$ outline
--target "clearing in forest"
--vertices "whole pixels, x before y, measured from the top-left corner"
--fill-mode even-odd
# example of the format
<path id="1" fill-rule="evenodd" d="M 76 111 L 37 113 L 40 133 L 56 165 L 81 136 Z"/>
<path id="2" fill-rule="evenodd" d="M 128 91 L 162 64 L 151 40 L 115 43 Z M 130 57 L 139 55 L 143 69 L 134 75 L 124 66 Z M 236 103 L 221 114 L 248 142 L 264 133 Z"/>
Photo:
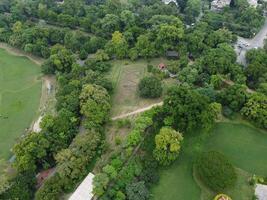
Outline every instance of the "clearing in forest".
<path id="1" fill-rule="evenodd" d="M 152 99 L 148 99 L 140 98 L 137 91 L 138 89 L 138 84 L 141 79 L 145 76 L 150 75 L 147 71 L 147 65 L 150 64 L 156 67 L 161 63 L 167 64 L 169 62 L 165 59 L 161 58 L 153 59 L 149 62 L 143 59 L 138 60 L 133 62 L 129 60 L 120 60 L 112 61 L 113 66 L 108 76 L 112 80 L 114 87 L 114 93 L 112 97 L 113 106 L 112 107 L 112 117 L 117 116 L 135 111 L 141 108 L 143 108 L 162 101 L 162 98 Z M 168 78 L 163 81 L 163 85 L 164 89 L 171 84 L 175 84 L 175 80 Z"/>
<path id="2" fill-rule="evenodd" d="M 2 158 L 7 159 L 11 154 L 10 150 L 16 141 L 29 128 L 32 122 L 37 115 L 39 106 L 41 93 L 42 89 L 41 78 L 41 70 L 39 66 L 27 58 L 25 57 L 12 55 L 5 50 L 0 48 L 0 159 Z"/>

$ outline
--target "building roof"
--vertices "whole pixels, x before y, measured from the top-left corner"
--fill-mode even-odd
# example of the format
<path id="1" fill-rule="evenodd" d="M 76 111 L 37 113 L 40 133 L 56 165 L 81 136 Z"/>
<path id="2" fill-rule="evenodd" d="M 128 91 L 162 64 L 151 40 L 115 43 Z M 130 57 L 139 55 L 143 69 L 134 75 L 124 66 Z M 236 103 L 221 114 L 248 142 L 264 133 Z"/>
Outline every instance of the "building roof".
<path id="1" fill-rule="evenodd" d="M 178 57 L 179 55 L 180 54 L 176 51 L 167 51 L 166 54 L 166 56 L 171 57 Z"/>
<path id="2" fill-rule="evenodd" d="M 74 193 L 73 193 L 69 199 L 70 200 L 91 200 L 93 197 L 94 196 L 92 192 L 93 192 L 93 182 L 94 174 L 90 173 L 89 173 L 85 179 L 83 181 L 78 187 Z"/>
<path id="3" fill-rule="evenodd" d="M 258 198 L 260 200 L 267 200 L 267 185 L 257 184 L 256 185 L 255 194 Z"/>

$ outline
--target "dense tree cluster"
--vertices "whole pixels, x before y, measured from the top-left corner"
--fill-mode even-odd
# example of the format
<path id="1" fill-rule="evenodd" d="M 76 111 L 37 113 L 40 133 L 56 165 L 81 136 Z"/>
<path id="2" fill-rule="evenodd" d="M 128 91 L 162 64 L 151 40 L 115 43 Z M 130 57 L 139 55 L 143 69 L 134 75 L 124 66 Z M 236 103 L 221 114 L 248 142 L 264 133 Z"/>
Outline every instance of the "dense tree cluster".
<path id="1" fill-rule="evenodd" d="M 211 108 L 208 100 L 209 99 L 195 91 L 191 90 L 186 87 L 174 87 L 168 91 L 168 93 L 164 101 L 163 109 L 165 113 L 166 117 L 165 121 L 166 125 L 172 126 L 176 129 L 183 132 L 189 132 L 198 128 L 207 129 L 211 128 L 214 121 L 214 115 L 210 112 Z"/>

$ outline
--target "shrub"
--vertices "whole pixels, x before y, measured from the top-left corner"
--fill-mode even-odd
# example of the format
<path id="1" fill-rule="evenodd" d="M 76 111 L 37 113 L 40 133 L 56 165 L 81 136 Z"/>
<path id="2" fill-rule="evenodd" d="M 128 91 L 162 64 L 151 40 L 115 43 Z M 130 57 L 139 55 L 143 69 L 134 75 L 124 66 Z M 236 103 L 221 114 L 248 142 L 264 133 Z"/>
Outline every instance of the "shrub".
<path id="1" fill-rule="evenodd" d="M 161 81 L 157 78 L 153 76 L 149 76 L 151 77 L 146 77 L 141 80 L 138 86 L 139 90 L 139 93 L 141 97 L 146 98 L 156 98 L 161 96 L 163 88 L 162 87 Z"/>
<path id="2" fill-rule="evenodd" d="M 220 153 L 214 151 L 210 151 L 212 152 L 203 153 L 199 158 L 196 165 L 197 172 L 200 178 L 208 187 L 214 191 L 219 192 L 223 192 L 226 188 L 230 188 L 231 187 L 235 184 L 237 177 L 235 170 L 233 166 L 228 160 L 225 156 Z"/>

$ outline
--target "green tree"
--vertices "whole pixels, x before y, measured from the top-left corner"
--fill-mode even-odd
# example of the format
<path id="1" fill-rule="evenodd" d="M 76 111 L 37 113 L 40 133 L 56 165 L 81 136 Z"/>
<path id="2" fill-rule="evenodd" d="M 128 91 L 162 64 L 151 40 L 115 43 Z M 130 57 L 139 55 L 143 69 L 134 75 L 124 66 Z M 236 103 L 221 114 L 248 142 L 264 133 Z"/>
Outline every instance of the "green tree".
<path id="1" fill-rule="evenodd" d="M 246 91 L 246 86 L 237 84 L 232 85 L 222 90 L 220 94 L 219 92 L 219 99 L 223 105 L 228 106 L 233 110 L 235 111 L 239 111 L 247 101 L 248 95 Z"/>
<path id="2" fill-rule="evenodd" d="M 127 199 L 132 200 L 145 200 L 149 199 L 149 192 L 145 185 L 145 182 L 141 181 L 140 182 L 136 182 L 132 183 L 126 187 L 126 191 Z"/>
<path id="3" fill-rule="evenodd" d="M 41 163 L 46 161 L 41 159 L 46 158 L 50 145 L 49 141 L 45 138 L 45 135 L 33 132 L 29 134 L 25 137 L 18 143 L 14 146 L 13 151 L 16 157 L 16 159 L 14 163 L 14 165 L 18 171 L 22 172 L 23 171 L 27 171 L 29 170 L 34 171 L 44 163 Z"/>
<path id="4" fill-rule="evenodd" d="M 259 127 L 267 129 L 267 96 L 263 94 L 260 93 L 256 93 L 252 95 L 251 96 L 245 104 L 241 111 L 241 114 L 250 120 L 251 120 Z"/>
<path id="5" fill-rule="evenodd" d="M 167 95 L 164 100 L 163 110 L 166 115 L 165 122 L 166 125 L 173 126 L 174 128 L 183 132 L 189 132 L 198 128 L 203 129 L 210 129 L 214 121 L 214 116 L 209 111 L 209 99 L 205 96 L 198 93 L 198 92 L 186 87 L 171 87 L 167 93 Z"/>
<path id="6" fill-rule="evenodd" d="M 119 31 L 115 31 L 112 35 L 112 37 L 111 41 L 108 42 L 105 47 L 106 52 L 111 56 L 115 55 L 117 58 L 121 59 L 126 57 L 128 53 L 128 46 L 127 42 L 124 37 Z"/>
<path id="7" fill-rule="evenodd" d="M 99 197 L 102 196 L 107 188 L 109 181 L 108 175 L 104 173 L 99 173 L 98 175 L 97 173 L 93 180 L 93 184 L 94 188 L 93 189 L 93 193 Z"/>
<path id="8" fill-rule="evenodd" d="M 156 160 L 162 165 L 169 165 L 178 157 L 181 147 L 181 142 L 183 141 L 183 137 L 181 133 L 178 132 L 171 128 L 166 127 L 162 127 L 160 131 L 155 137 L 155 142 L 156 146 L 153 152 L 153 154 Z"/>
<path id="9" fill-rule="evenodd" d="M 88 85 L 84 85 L 81 93 L 80 96 L 81 113 L 87 118 L 86 122 L 86 126 L 89 127 L 97 127 L 101 125 L 108 119 L 111 106 L 110 105 L 110 97 L 106 90 L 102 87 L 97 85 L 86 84 Z"/>
<path id="10" fill-rule="evenodd" d="M 161 81 L 157 78 L 153 76 L 149 76 L 151 77 L 144 77 L 140 82 L 138 86 L 139 94 L 141 97 L 146 98 L 156 98 L 161 96 L 163 88 L 162 87 Z"/>
<path id="11" fill-rule="evenodd" d="M 148 34 L 144 34 L 146 35 L 140 35 L 137 39 L 137 41 L 135 47 L 141 57 L 148 58 L 155 56 L 157 54 L 156 51 L 155 42 L 152 42 L 152 40 L 150 40 L 150 38 Z"/>

